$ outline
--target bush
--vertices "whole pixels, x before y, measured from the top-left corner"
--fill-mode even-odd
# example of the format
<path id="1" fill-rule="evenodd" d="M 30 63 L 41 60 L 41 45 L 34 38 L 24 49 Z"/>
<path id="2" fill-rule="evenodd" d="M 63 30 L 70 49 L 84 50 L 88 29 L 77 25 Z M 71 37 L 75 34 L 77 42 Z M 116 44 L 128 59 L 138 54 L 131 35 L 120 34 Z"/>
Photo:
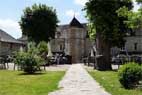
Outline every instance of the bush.
<path id="1" fill-rule="evenodd" d="M 30 73 L 34 73 L 39 70 L 41 64 L 42 65 L 44 63 L 44 59 L 39 55 L 39 50 L 35 47 L 35 43 L 29 43 L 28 46 L 28 51 L 26 52 L 17 52 L 15 58 L 15 63 L 19 65 L 17 66 L 20 66 L 22 71 L 23 69 L 24 71 L 25 72 Z"/>
<path id="2" fill-rule="evenodd" d="M 43 62 L 42 58 L 36 55 L 32 55 L 32 54 L 27 52 L 27 53 L 22 52 L 18 52 L 16 55 L 15 62 L 17 64 L 21 67 L 22 70 L 24 70 L 24 72 L 29 73 L 35 73 L 35 72 L 40 70 L 40 68 L 39 70 L 40 66 Z"/>
<path id="3" fill-rule="evenodd" d="M 118 73 L 119 80 L 123 87 L 127 89 L 135 88 L 138 84 L 139 86 L 139 83 L 142 79 L 142 66 L 141 66 L 136 63 L 133 62 L 126 64 L 120 68 L 119 72 Z"/>

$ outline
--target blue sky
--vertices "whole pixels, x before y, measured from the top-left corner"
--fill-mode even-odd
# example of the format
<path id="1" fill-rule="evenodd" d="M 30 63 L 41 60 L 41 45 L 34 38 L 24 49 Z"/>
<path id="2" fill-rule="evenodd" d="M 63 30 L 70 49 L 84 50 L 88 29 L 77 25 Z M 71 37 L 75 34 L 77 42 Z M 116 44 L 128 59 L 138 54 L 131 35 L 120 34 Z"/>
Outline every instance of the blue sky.
<path id="1" fill-rule="evenodd" d="M 54 7 L 56 9 L 59 21 L 60 21 L 59 24 L 68 24 L 70 22 L 74 15 L 75 14 L 77 19 L 82 23 L 87 22 L 86 18 L 83 16 L 85 16 L 85 12 L 82 11 L 84 5 L 87 0 L 1 0 L 0 7 L 0 13 L 1 11 L 0 18 L 0 29 L 4 30 L 5 31 L 9 34 L 16 38 L 22 37 L 21 36 L 21 31 L 20 27 L 18 23 L 22 14 L 23 14 L 23 10 L 28 6 L 32 6 L 35 3 L 39 3 Z M 135 9 L 136 11 L 138 7 L 135 3 Z"/>

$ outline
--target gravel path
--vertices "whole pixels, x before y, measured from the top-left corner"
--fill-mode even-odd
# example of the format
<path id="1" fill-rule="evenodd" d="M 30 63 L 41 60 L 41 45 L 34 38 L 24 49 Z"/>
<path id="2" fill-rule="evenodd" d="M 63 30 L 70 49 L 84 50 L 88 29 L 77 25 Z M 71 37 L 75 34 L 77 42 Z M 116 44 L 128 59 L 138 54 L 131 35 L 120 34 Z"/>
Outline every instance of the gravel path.
<path id="1" fill-rule="evenodd" d="M 63 79 L 59 84 L 59 86 L 61 89 L 57 91 L 53 92 L 52 92 L 48 95 L 110 95 L 109 93 L 105 92 L 103 88 L 100 86 L 99 85 L 87 72 L 80 64 L 75 64 L 71 66 L 67 72 Z"/>

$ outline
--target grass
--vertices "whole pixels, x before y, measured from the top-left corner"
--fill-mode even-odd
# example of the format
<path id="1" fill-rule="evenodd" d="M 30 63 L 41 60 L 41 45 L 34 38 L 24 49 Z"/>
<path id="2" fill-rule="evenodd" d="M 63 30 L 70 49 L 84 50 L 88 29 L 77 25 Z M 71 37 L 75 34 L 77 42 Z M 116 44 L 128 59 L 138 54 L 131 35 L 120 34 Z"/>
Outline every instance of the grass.
<path id="1" fill-rule="evenodd" d="M 48 95 L 48 93 L 58 89 L 58 83 L 64 75 L 66 73 L 62 71 L 54 72 L 46 72 L 42 74 L 29 75 L 23 74 L 21 73 L 23 72 L 17 71 L 2 71 L 4 70 L 0 71 L 0 95 Z"/>
<path id="2" fill-rule="evenodd" d="M 94 79 L 96 79 L 96 81 L 100 83 L 100 85 L 104 87 L 106 91 L 107 91 L 113 95 L 142 95 L 142 89 L 128 90 L 123 88 L 119 82 L 118 79 L 118 78 L 117 74 L 118 76 L 117 72 L 111 71 L 106 71 L 104 72 L 98 71 L 94 70 L 96 71 L 89 71 L 89 72 Z"/>

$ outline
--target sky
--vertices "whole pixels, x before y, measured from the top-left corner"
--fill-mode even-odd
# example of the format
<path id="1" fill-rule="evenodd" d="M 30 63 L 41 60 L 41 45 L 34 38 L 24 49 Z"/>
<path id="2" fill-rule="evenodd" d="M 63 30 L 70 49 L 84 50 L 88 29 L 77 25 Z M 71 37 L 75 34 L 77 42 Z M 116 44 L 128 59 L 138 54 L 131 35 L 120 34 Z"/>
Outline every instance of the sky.
<path id="1" fill-rule="evenodd" d="M 15 38 L 20 38 L 22 34 L 21 31 L 20 27 L 18 23 L 20 20 L 20 18 L 23 13 L 23 11 L 26 7 L 31 6 L 36 3 L 46 4 L 48 6 L 52 6 L 55 10 L 56 8 L 58 18 L 60 22 L 58 23 L 61 24 L 69 24 L 72 19 L 74 16 L 75 13 L 76 18 L 82 23 L 88 22 L 87 21 L 85 17 L 85 12 L 81 10 L 83 9 L 85 4 L 88 0 L 1 0 L 0 7 L 0 29 L 4 30 L 6 32 Z M 135 6 L 134 11 L 136 11 L 139 7 L 135 2 L 134 4 Z"/>

